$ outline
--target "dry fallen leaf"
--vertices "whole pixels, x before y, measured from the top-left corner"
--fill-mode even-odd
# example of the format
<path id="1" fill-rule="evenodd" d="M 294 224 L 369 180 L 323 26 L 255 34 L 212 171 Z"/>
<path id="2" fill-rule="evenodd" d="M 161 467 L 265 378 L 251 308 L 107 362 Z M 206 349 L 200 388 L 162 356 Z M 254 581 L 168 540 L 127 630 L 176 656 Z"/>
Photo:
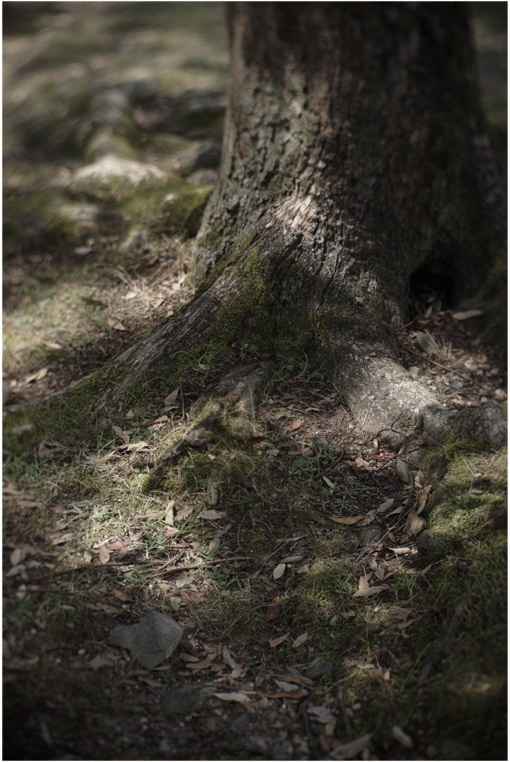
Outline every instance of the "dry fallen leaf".
<path id="1" fill-rule="evenodd" d="M 296 691 L 300 690 L 300 686 L 296 684 L 281 680 L 275 678 L 275 683 L 282 691 L 286 691 L 291 693 L 295 693 Z"/>
<path id="2" fill-rule="evenodd" d="M 49 459 L 55 455 L 58 452 L 65 449 L 60 443 L 54 441 L 44 440 L 38 445 L 37 453 L 39 460 Z"/>
<path id="3" fill-rule="evenodd" d="M 299 418 L 294 420 L 291 425 L 291 429 L 294 430 L 300 429 L 303 423 L 303 420 Z"/>
<path id="4" fill-rule="evenodd" d="M 24 551 L 22 547 L 18 547 L 11 553 L 10 558 L 10 562 L 11 566 L 16 566 L 21 563 L 24 559 L 26 555 L 26 551 Z"/>
<path id="5" fill-rule="evenodd" d="M 330 517 L 332 521 L 342 525 L 346 525 L 348 526 L 356 524 L 364 518 L 363 516 L 355 516 L 353 517 Z"/>
<path id="6" fill-rule="evenodd" d="M 290 634 L 290 632 L 288 632 L 284 635 L 273 639 L 268 640 L 270 648 L 276 648 L 286 640 L 287 640 Z"/>
<path id="7" fill-rule="evenodd" d="M 366 734 L 354 740 L 334 747 L 332 751 L 335 759 L 352 759 L 356 757 L 368 747 L 371 741 L 372 734 Z"/>
<path id="8" fill-rule="evenodd" d="M 410 535 L 417 535 L 421 532 L 426 522 L 424 518 L 420 516 L 419 517 L 414 509 L 409 514 L 406 528 Z"/>
<path id="9" fill-rule="evenodd" d="M 215 693 L 212 695 L 224 701 L 231 701 L 241 703 L 250 703 L 250 698 L 246 693 L 238 692 L 233 692 L 229 693 Z"/>
<path id="10" fill-rule="evenodd" d="M 418 506 L 416 510 L 417 515 L 421 514 L 425 507 L 428 499 L 429 494 L 432 488 L 432 485 L 428 485 L 422 489 L 419 494 L 418 502 Z"/>
<path id="11" fill-rule="evenodd" d="M 113 430 L 117 438 L 121 440 L 124 444 L 128 444 L 130 440 L 130 439 L 129 435 L 118 426 L 117 425 L 113 425 Z"/>
<path id="12" fill-rule="evenodd" d="M 215 520 L 223 518 L 226 514 L 224 511 L 209 510 L 202 512 L 199 516 L 200 519 Z"/>
<path id="13" fill-rule="evenodd" d="M 110 553 L 108 551 L 105 546 L 102 546 L 99 551 L 99 562 L 104 565 L 108 563 L 110 557 Z"/>
<path id="14" fill-rule="evenodd" d="M 121 540 L 118 540 L 106 546 L 104 546 L 106 550 L 110 551 L 122 549 L 128 547 L 129 543 L 125 541 Z"/>
<path id="15" fill-rule="evenodd" d="M 281 578 L 285 572 L 286 568 L 286 564 L 284 563 L 280 563 L 274 568 L 273 573 L 273 578 L 276 580 Z"/>
<path id="16" fill-rule="evenodd" d="M 335 489 L 336 487 L 336 485 L 330 480 L 325 476 L 322 477 L 324 481 L 331 489 Z"/>
<path id="17" fill-rule="evenodd" d="M 111 318 L 107 318 L 106 322 L 109 327 L 119 331 L 123 331 L 127 330 L 125 326 L 119 321 L 115 319 Z"/>
<path id="18" fill-rule="evenodd" d="M 265 617 L 266 621 L 271 621 L 277 618 L 280 614 L 280 609 L 281 605 L 280 603 L 280 599 L 277 595 L 273 600 L 267 607 Z"/>
<path id="19" fill-rule="evenodd" d="M 241 666 L 236 662 L 226 647 L 225 646 L 222 652 L 222 656 L 225 662 L 236 672 L 241 670 Z"/>
<path id="20" fill-rule="evenodd" d="M 165 399 L 164 402 L 164 406 L 167 407 L 174 404 L 175 403 L 179 393 L 180 389 L 178 386 L 177 388 L 172 391 Z"/>
<path id="21" fill-rule="evenodd" d="M 309 639 L 309 635 L 307 631 L 296 638 L 292 644 L 294 648 L 298 648 L 302 645 Z"/>
<path id="22" fill-rule="evenodd" d="M 48 373 L 49 368 L 45 367 L 46 368 L 43 368 L 37 372 L 30 375 L 25 378 L 25 383 L 30 383 L 36 381 L 38 381 L 45 377 Z"/>
<path id="23" fill-rule="evenodd" d="M 153 688 L 161 688 L 165 687 L 164 684 L 152 678 L 148 677 L 140 676 L 138 679 L 139 682 L 142 682 Z"/>
<path id="24" fill-rule="evenodd" d="M 358 590 L 353 594 L 353 597 L 365 597 L 373 595 L 381 591 L 386 589 L 386 586 L 370 586 L 369 581 L 371 575 L 363 575 L 359 580 L 358 586 Z"/>
<path id="25" fill-rule="evenodd" d="M 127 594 L 123 591 L 119 590 L 113 590 L 113 595 L 123 602 L 127 602 L 127 601 L 131 600 Z"/>
<path id="26" fill-rule="evenodd" d="M 395 501 L 394 500 L 393 498 L 390 498 L 381 503 L 377 509 L 378 514 L 379 513 L 383 513 L 390 509 L 393 505 Z"/>
<path id="27" fill-rule="evenodd" d="M 89 667 L 95 671 L 101 668 L 114 666 L 115 662 L 110 659 L 110 658 L 103 654 L 99 654 L 87 663 Z"/>
<path id="28" fill-rule="evenodd" d="M 399 742 L 403 746 L 408 749 L 412 749 L 414 746 L 413 739 L 407 734 L 398 726 L 394 726 L 392 729 L 392 734 L 393 738 Z"/>
<path id="29" fill-rule="evenodd" d="M 318 722 L 323 724 L 328 723 L 335 719 L 334 715 L 332 714 L 331 710 L 324 706 L 318 706 L 317 705 L 308 707 L 307 714 L 314 720 Z"/>
<path id="30" fill-rule="evenodd" d="M 175 517 L 174 521 L 178 523 L 184 521 L 193 513 L 193 507 L 191 506 L 187 506 L 178 511 L 178 512 L 175 516 Z"/>
<path id="31" fill-rule="evenodd" d="M 214 506 L 218 504 L 219 500 L 219 488 L 217 483 L 213 479 L 208 479 L 207 483 L 208 487 L 208 499 L 210 504 Z"/>

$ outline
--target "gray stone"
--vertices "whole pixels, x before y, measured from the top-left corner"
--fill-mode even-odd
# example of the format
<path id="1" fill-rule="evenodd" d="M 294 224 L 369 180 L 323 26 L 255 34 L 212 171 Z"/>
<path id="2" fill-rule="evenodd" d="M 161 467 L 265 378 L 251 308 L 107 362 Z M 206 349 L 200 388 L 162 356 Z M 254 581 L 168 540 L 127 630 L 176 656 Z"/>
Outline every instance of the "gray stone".
<path id="1" fill-rule="evenodd" d="M 154 610 L 135 625 L 119 626 L 112 629 L 109 635 L 110 644 L 124 648 L 130 651 L 143 667 L 151 670 L 166 660 L 176 648 L 182 638 L 183 630 L 176 621 L 167 615 Z"/>

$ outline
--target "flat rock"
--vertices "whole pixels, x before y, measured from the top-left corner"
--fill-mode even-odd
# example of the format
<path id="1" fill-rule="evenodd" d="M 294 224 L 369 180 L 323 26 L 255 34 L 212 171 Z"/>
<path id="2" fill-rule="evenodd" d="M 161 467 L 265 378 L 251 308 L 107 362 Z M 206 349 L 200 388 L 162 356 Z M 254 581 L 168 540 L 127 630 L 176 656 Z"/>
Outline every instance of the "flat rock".
<path id="1" fill-rule="evenodd" d="M 171 617 L 158 611 L 153 611 L 134 625 L 123 625 L 113 628 L 109 635 L 109 643 L 129 650 L 144 668 L 153 669 L 167 659 L 179 644 L 183 634 L 183 628 Z"/>

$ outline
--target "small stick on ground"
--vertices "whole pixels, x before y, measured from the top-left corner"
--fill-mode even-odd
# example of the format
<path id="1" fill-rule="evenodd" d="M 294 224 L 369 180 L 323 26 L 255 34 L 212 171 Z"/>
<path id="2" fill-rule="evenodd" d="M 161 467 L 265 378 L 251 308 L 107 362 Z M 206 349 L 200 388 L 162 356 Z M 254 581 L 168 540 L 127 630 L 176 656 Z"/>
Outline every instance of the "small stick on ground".
<path id="1" fill-rule="evenodd" d="M 448 367 L 435 361 L 430 358 L 423 355 L 407 347 L 404 347 L 408 352 L 418 357 L 423 360 L 428 362 L 446 371 L 454 373 L 464 379 L 470 383 L 474 383 L 475 385 L 482 386 L 483 384 L 476 379 L 466 375 L 457 370 L 453 368 Z"/>
<path id="2" fill-rule="evenodd" d="M 198 562 L 191 564 L 178 566 L 174 565 L 169 567 L 169 561 L 164 564 L 157 570 L 149 574 L 147 578 L 159 577 L 163 571 L 165 576 L 174 572 L 185 571 L 202 567 L 202 566 L 215 565 L 231 562 L 252 560 L 252 557 L 246 557 L 236 556 L 238 557 L 233 557 L 218 559 L 214 559 L 202 562 Z"/>

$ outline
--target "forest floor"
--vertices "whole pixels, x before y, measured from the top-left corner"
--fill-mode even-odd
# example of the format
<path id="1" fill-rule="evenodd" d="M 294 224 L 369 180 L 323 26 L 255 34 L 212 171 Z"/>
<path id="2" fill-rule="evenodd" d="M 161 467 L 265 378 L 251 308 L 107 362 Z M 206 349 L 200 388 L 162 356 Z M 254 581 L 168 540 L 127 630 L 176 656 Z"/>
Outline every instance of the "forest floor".
<path id="1" fill-rule="evenodd" d="M 37 13 L 12 2 L 4 20 L 4 406 L 3 569 L 4 759 L 506 759 L 506 451 L 484 449 L 472 442 L 449 443 L 418 469 L 411 453 L 397 454 L 359 435 L 343 406 L 340 394 L 303 353 L 269 358 L 259 346 L 234 345 L 229 355 L 191 357 L 181 377 L 160 379 L 120 415 L 99 419 L 93 429 L 44 417 L 29 420 L 28 408 L 100 367 L 192 299 L 191 247 L 218 165 L 228 60 L 221 6 L 214 3 L 100 3 L 92 16 L 89 3 L 38 3 Z M 398 333 L 403 364 L 451 408 L 502 406 L 506 400 L 505 353 L 478 335 L 484 315 L 452 312 L 432 290 L 414 293 L 410 324 Z M 192 403 L 238 365 L 269 360 L 273 363 L 243 446 L 227 439 L 205 453 L 188 453 L 176 464 L 171 489 L 148 488 L 149 461 L 189 425 Z M 154 610 L 170 614 L 184 630 L 172 656 L 153 669 L 144 668 L 125 650 L 108 643 L 112 627 L 135 623 Z M 497 128 L 504 128 L 504 40 L 490 14 L 476 21 L 488 107 Z M 116 175 L 100 164 L 105 156 L 116 156 Z M 125 179 L 136 170 L 146 172 L 144 181 Z"/>

